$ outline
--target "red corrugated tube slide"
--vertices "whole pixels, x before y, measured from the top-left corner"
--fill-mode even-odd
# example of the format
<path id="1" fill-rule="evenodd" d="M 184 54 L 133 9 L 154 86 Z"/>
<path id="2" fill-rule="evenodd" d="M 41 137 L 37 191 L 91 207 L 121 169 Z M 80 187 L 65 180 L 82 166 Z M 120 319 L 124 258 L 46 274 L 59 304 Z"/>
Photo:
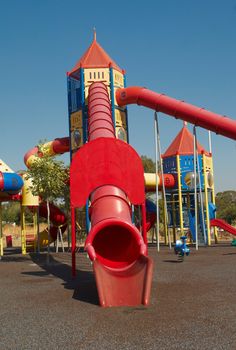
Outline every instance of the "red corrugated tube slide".
<path id="1" fill-rule="evenodd" d="M 88 142 L 75 155 L 72 161 L 70 174 L 71 182 L 71 203 L 72 209 L 84 205 L 88 195 L 91 203 L 90 210 L 91 229 L 85 243 L 85 248 L 93 264 L 100 303 L 103 306 L 110 306 L 148 304 L 150 295 L 152 272 L 152 260 L 147 257 L 147 249 L 145 237 L 145 228 L 141 233 L 132 222 L 131 203 L 142 206 L 143 218 L 143 227 L 146 227 L 145 208 L 144 174 L 141 159 L 131 146 L 115 138 L 115 132 L 113 124 L 109 97 L 107 88 L 102 82 L 95 82 L 89 87 L 88 112 Z"/>
<path id="2" fill-rule="evenodd" d="M 91 207 L 90 212 L 92 229 L 86 242 L 86 248 L 91 258 L 94 259 L 95 255 L 99 261 L 107 266 L 117 268 L 126 266 L 137 260 L 140 254 L 143 254 L 146 248 L 138 229 L 132 224 L 131 215 L 131 209 L 126 195 L 123 191 L 116 187 L 111 185 L 106 185 L 100 187 L 93 192 L 91 196 Z M 104 84 L 100 83 L 95 83 L 91 85 L 89 92 L 88 109 L 89 118 L 88 121 L 88 129 L 89 141 L 92 141 L 100 137 L 115 138 L 115 133 L 112 120 L 110 104 L 107 90 Z"/>

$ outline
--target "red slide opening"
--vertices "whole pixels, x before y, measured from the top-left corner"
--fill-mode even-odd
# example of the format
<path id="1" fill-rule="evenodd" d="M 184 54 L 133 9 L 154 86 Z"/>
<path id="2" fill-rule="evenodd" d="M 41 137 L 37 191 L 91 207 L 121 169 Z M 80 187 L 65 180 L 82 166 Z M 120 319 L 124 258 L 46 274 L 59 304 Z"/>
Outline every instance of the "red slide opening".
<path id="1" fill-rule="evenodd" d="M 140 253 L 142 246 L 141 237 L 138 231 L 135 227 L 123 221 L 119 221 L 114 219 L 104 221 L 99 224 L 89 233 L 95 237 L 91 243 L 95 251 L 96 256 L 99 261 L 106 266 L 112 268 L 122 268 L 127 267 L 137 260 L 140 255 Z"/>

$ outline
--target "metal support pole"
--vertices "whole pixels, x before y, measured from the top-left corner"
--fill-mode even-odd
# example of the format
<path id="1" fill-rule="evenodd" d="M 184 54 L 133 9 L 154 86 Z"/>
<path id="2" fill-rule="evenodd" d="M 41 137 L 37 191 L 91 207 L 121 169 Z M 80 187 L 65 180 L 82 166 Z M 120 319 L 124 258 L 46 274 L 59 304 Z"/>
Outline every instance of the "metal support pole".
<path id="1" fill-rule="evenodd" d="M 212 144 L 211 131 L 208 131 L 208 136 L 209 148 L 209 152 L 211 156 L 212 166 L 212 174 L 214 177 L 214 168 L 213 163 L 212 148 Z M 212 196 L 211 200 L 214 205 L 215 205 L 215 193 L 214 184 L 213 182 L 212 189 Z M 218 243 L 218 238 L 217 227 L 213 227 L 215 242 L 216 243 Z"/>
<path id="2" fill-rule="evenodd" d="M 155 149 L 155 158 L 156 184 L 156 236 L 157 250 L 159 253 L 160 249 L 160 245 L 159 232 L 160 228 L 159 213 L 159 201 L 158 184 L 159 180 L 158 173 L 158 152 L 157 133 L 157 114 L 155 111 L 154 118 L 154 123 Z"/>
<path id="3" fill-rule="evenodd" d="M 193 131 L 194 141 L 194 197 L 195 215 L 195 230 L 196 246 L 196 250 L 198 250 L 198 206 L 197 189 L 197 180 L 196 163 L 196 155 L 197 147 L 195 131 L 194 133 Z M 194 130 L 195 126 L 194 125 L 193 130 L 194 132 Z"/>
<path id="4" fill-rule="evenodd" d="M 206 219 L 207 235 L 208 245 L 211 245 L 211 233 L 210 228 L 209 211 L 209 207 L 208 205 L 209 201 L 208 190 L 208 186 L 206 174 L 206 157 L 204 153 L 202 156 L 203 166 L 204 184 L 205 203 L 206 213 Z"/>
<path id="5" fill-rule="evenodd" d="M 1 257 L 3 256 L 3 239 L 2 224 L 2 203 L 0 203 L 0 259 L 1 261 Z"/>
<path id="6" fill-rule="evenodd" d="M 39 235 L 40 237 L 39 232 L 39 206 L 36 207 L 37 217 L 37 253 L 40 254 L 40 241 L 39 237 L 40 239 Z"/>
<path id="7" fill-rule="evenodd" d="M 71 207 L 71 236 L 72 254 L 72 276 L 75 277 L 76 275 L 76 259 L 75 255 L 76 247 L 76 233 L 75 216 L 75 208 Z"/>
<path id="8" fill-rule="evenodd" d="M 59 240 L 61 243 L 62 251 L 64 254 L 64 246 L 62 234 L 60 225 L 58 228 L 57 236 L 56 245 L 56 253 L 58 253 L 59 247 Z"/>
<path id="9" fill-rule="evenodd" d="M 178 185 L 178 193 L 179 211 L 179 215 L 180 233 L 182 237 L 184 234 L 184 230 L 183 213 L 182 196 L 182 192 L 181 175 L 181 170 L 180 157 L 178 153 L 176 156 L 177 169 Z"/>
<path id="10" fill-rule="evenodd" d="M 37 239 L 36 241 L 37 233 L 37 226 L 38 228 L 37 219 L 37 210 L 34 206 L 33 213 L 33 221 L 34 237 L 34 253 L 36 253 L 37 249 Z"/>
<path id="11" fill-rule="evenodd" d="M 171 248 L 171 240 L 168 228 L 168 215 L 166 199 L 165 184 L 164 176 L 163 171 L 163 163 L 161 153 L 161 146 L 159 129 L 158 116 L 156 111 L 155 113 L 156 129 L 158 154 L 160 163 L 161 176 L 162 180 L 162 187 L 164 203 L 164 215 L 165 227 L 167 231 L 169 246 L 170 250 Z M 158 183 L 156 185 L 158 188 Z"/>
<path id="12" fill-rule="evenodd" d="M 25 207 L 21 205 L 21 244 L 22 254 L 25 255 L 26 253 L 26 233 L 25 216 Z"/>
<path id="13" fill-rule="evenodd" d="M 209 149 L 209 153 L 212 154 L 212 143 L 211 136 L 211 132 L 209 129 L 208 133 L 208 137 Z"/>
<path id="14" fill-rule="evenodd" d="M 199 188 L 200 202 L 201 212 L 203 227 L 203 231 L 205 245 L 207 242 L 206 230 L 205 223 L 205 217 L 204 208 L 202 192 L 201 176 L 201 172 L 199 162 L 198 153 L 196 158 L 197 162 L 197 169 L 199 181 Z M 196 126 L 194 126 L 194 135 L 195 133 L 196 146 L 197 147 L 197 140 Z M 196 147 L 196 153 L 197 152 L 197 148 Z"/>

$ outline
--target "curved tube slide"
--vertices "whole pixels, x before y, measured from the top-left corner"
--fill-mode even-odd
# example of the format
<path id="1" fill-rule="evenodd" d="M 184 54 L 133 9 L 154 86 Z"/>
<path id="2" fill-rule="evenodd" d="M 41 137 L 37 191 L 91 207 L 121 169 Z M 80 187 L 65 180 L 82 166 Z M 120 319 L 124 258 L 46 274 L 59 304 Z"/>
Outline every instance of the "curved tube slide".
<path id="1" fill-rule="evenodd" d="M 8 195 L 10 196 L 18 193 L 21 189 L 23 185 L 23 181 L 20 175 L 16 174 L 17 173 L 4 172 L 0 172 L 0 198 L 2 197 L 1 195 Z"/>
<path id="2" fill-rule="evenodd" d="M 229 118 L 192 105 L 185 102 L 174 99 L 163 94 L 157 93 L 142 87 L 129 87 L 116 90 L 116 99 L 119 105 L 122 106 L 129 104 L 135 104 L 144 106 L 163 113 L 167 114 L 176 118 L 184 120 L 193 124 L 214 132 L 223 136 L 236 140 L 236 121 Z"/>
<path id="3" fill-rule="evenodd" d="M 91 195 L 91 230 L 86 241 L 85 248 L 94 264 L 95 273 L 101 305 L 104 306 L 126 305 L 141 303 L 148 303 L 148 294 L 143 301 L 141 295 L 146 286 L 142 286 L 145 282 L 144 278 L 147 268 L 146 247 L 142 238 L 137 228 L 133 226 L 131 218 L 131 209 L 126 194 L 120 189 L 115 186 L 109 185 L 98 187 Z M 90 86 L 89 94 L 88 109 L 89 118 L 88 121 L 89 141 L 97 139 L 101 137 L 115 138 L 115 133 L 112 120 L 110 103 L 107 90 L 104 84 L 100 83 L 95 83 Z M 136 281 L 140 292 L 142 291 L 137 300 L 133 286 Z M 123 282 L 124 277 L 126 280 L 126 288 Z M 109 287 L 110 283 L 113 287 L 113 292 Z M 130 276 L 130 269 L 132 269 L 132 279 Z M 140 279 L 140 269 L 143 271 Z"/>
<path id="4" fill-rule="evenodd" d="M 21 177 L 21 176 L 16 173 L 1 159 L 0 160 L 0 201 L 5 201 L 12 200 L 16 194 L 18 194 L 21 189 L 23 185 L 23 181 Z"/>
<path id="5" fill-rule="evenodd" d="M 219 219 L 212 219 L 210 222 L 210 226 L 212 227 L 216 226 L 215 227 L 223 228 L 222 229 L 231 234 L 236 236 L 236 228 L 227 223 L 225 220 Z"/>
<path id="6" fill-rule="evenodd" d="M 157 179 L 156 178 L 156 174 L 152 173 L 144 173 L 145 187 L 146 192 L 152 192 L 156 191 L 156 182 L 158 182 L 158 187 L 161 191 L 163 185 L 162 183 L 162 179 L 161 175 L 158 174 Z M 175 177 L 171 174 L 163 174 L 165 188 L 173 188 L 175 184 Z"/>
<path id="7" fill-rule="evenodd" d="M 42 145 L 41 153 L 39 150 L 37 146 L 30 150 L 25 154 L 24 159 L 25 165 L 29 168 L 32 163 L 39 157 L 43 157 L 43 156 L 47 155 L 51 156 L 61 154 L 68 152 L 69 152 L 69 146 L 70 148 L 69 141 L 69 137 L 66 137 L 62 138 L 57 138 Z"/>
<path id="8" fill-rule="evenodd" d="M 141 197 L 144 202 L 144 184 L 141 160 L 134 150 L 128 144 L 116 139 L 112 120 L 111 109 L 107 88 L 103 83 L 93 83 L 89 89 L 88 112 L 89 117 L 88 122 L 89 142 L 78 151 L 72 161 L 71 170 L 71 192 L 72 208 L 76 201 L 75 191 L 77 187 L 78 197 L 82 195 L 78 189 L 79 177 L 76 173 L 78 166 L 83 162 L 87 163 L 83 166 L 84 170 L 90 165 L 92 170 L 93 161 L 96 165 L 95 174 L 87 178 L 85 183 L 93 183 L 93 188 L 90 194 L 91 205 L 90 207 L 91 229 L 86 240 L 85 248 L 93 264 L 100 302 L 101 306 L 111 306 L 148 304 L 150 295 L 152 270 L 152 261 L 147 256 L 147 248 L 142 236 L 137 228 L 132 224 L 131 209 L 132 196 L 128 198 L 124 188 L 133 193 L 128 187 L 129 177 L 123 178 L 127 168 L 132 167 L 128 160 L 134 159 L 134 164 L 141 164 L 135 170 L 143 188 L 137 192 L 141 191 Z M 93 150 L 96 145 L 97 153 L 94 157 Z M 104 168 L 104 163 L 106 174 L 103 174 Z M 114 184 L 122 184 L 118 187 Z M 87 188 L 92 189 L 91 184 Z"/>

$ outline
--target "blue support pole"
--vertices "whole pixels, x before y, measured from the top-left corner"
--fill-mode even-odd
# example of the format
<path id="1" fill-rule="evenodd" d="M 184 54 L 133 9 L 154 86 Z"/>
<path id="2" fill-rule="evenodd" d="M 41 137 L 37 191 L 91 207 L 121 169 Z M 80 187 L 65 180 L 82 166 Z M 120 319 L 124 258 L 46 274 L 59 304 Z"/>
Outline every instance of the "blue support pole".
<path id="1" fill-rule="evenodd" d="M 87 141 L 87 134 L 88 136 L 87 129 L 87 119 L 88 117 L 87 112 L 87 108 L 85 104 L 85 95 L 84 76 L 84 69 L 82 68 L 80 68 L 80 86 L 81 98 L 82 114 L 83 132 L 83 143 L 85 144 Z M 90 229 L 89 208 L 88 201 L 89 200 L 87 200 L 85 208 L 86 220 L 86 227 L 87 235 Z"/>
<path id="2" fill-rule="evenodd" d="M 114 93 L 114 85 L 113 72 L 113 68 L 109 68 L 110 78 L 110 88 L 111 104 L 112 118 L 114 126 L 115 129 L 115 107 L 114 100 L 115 102 Z"/>
<path id="3" fill-rule="evenodd" d="M 67 76 L 67 88 L 68 104 L 68 111 L 69 127 L 69 131 L 70 147 L 70 161 L 72 160 L 72 156 L 71 143 L 71 123 L 70 116 L 72 108 L 71 105 L 71 81 L 69 76 Z"/>
<path id="4" fill-rule="evenodd" d="M 87 140 L 87 116 L 85 102 L 85 94 L 84 77 L 84 69 L 82 68 L 80 68 L 80 85 L 81 99 L 82 113 L 83 131 L 83 143 L 85 144 Z"/>
<path id="5" fill-rule="evenodd" d="M 127 134 L 127 143 L 129 143 L 129 131 L 128 116 L 128 109 L 129 108 L 125 107 L 126 120 Z M 127 81 L 125 73 L 124 75 L 124 86 L 126 89 L 127 85 Z"/>
<path id="6" fill-rule="evenodd" d="M 89 233 L 90 229 L 90 225 L 89 210 L 89 202 L 87 199 L 85 210 L 86 208 L 86 230 L 87 234 Z"/>

